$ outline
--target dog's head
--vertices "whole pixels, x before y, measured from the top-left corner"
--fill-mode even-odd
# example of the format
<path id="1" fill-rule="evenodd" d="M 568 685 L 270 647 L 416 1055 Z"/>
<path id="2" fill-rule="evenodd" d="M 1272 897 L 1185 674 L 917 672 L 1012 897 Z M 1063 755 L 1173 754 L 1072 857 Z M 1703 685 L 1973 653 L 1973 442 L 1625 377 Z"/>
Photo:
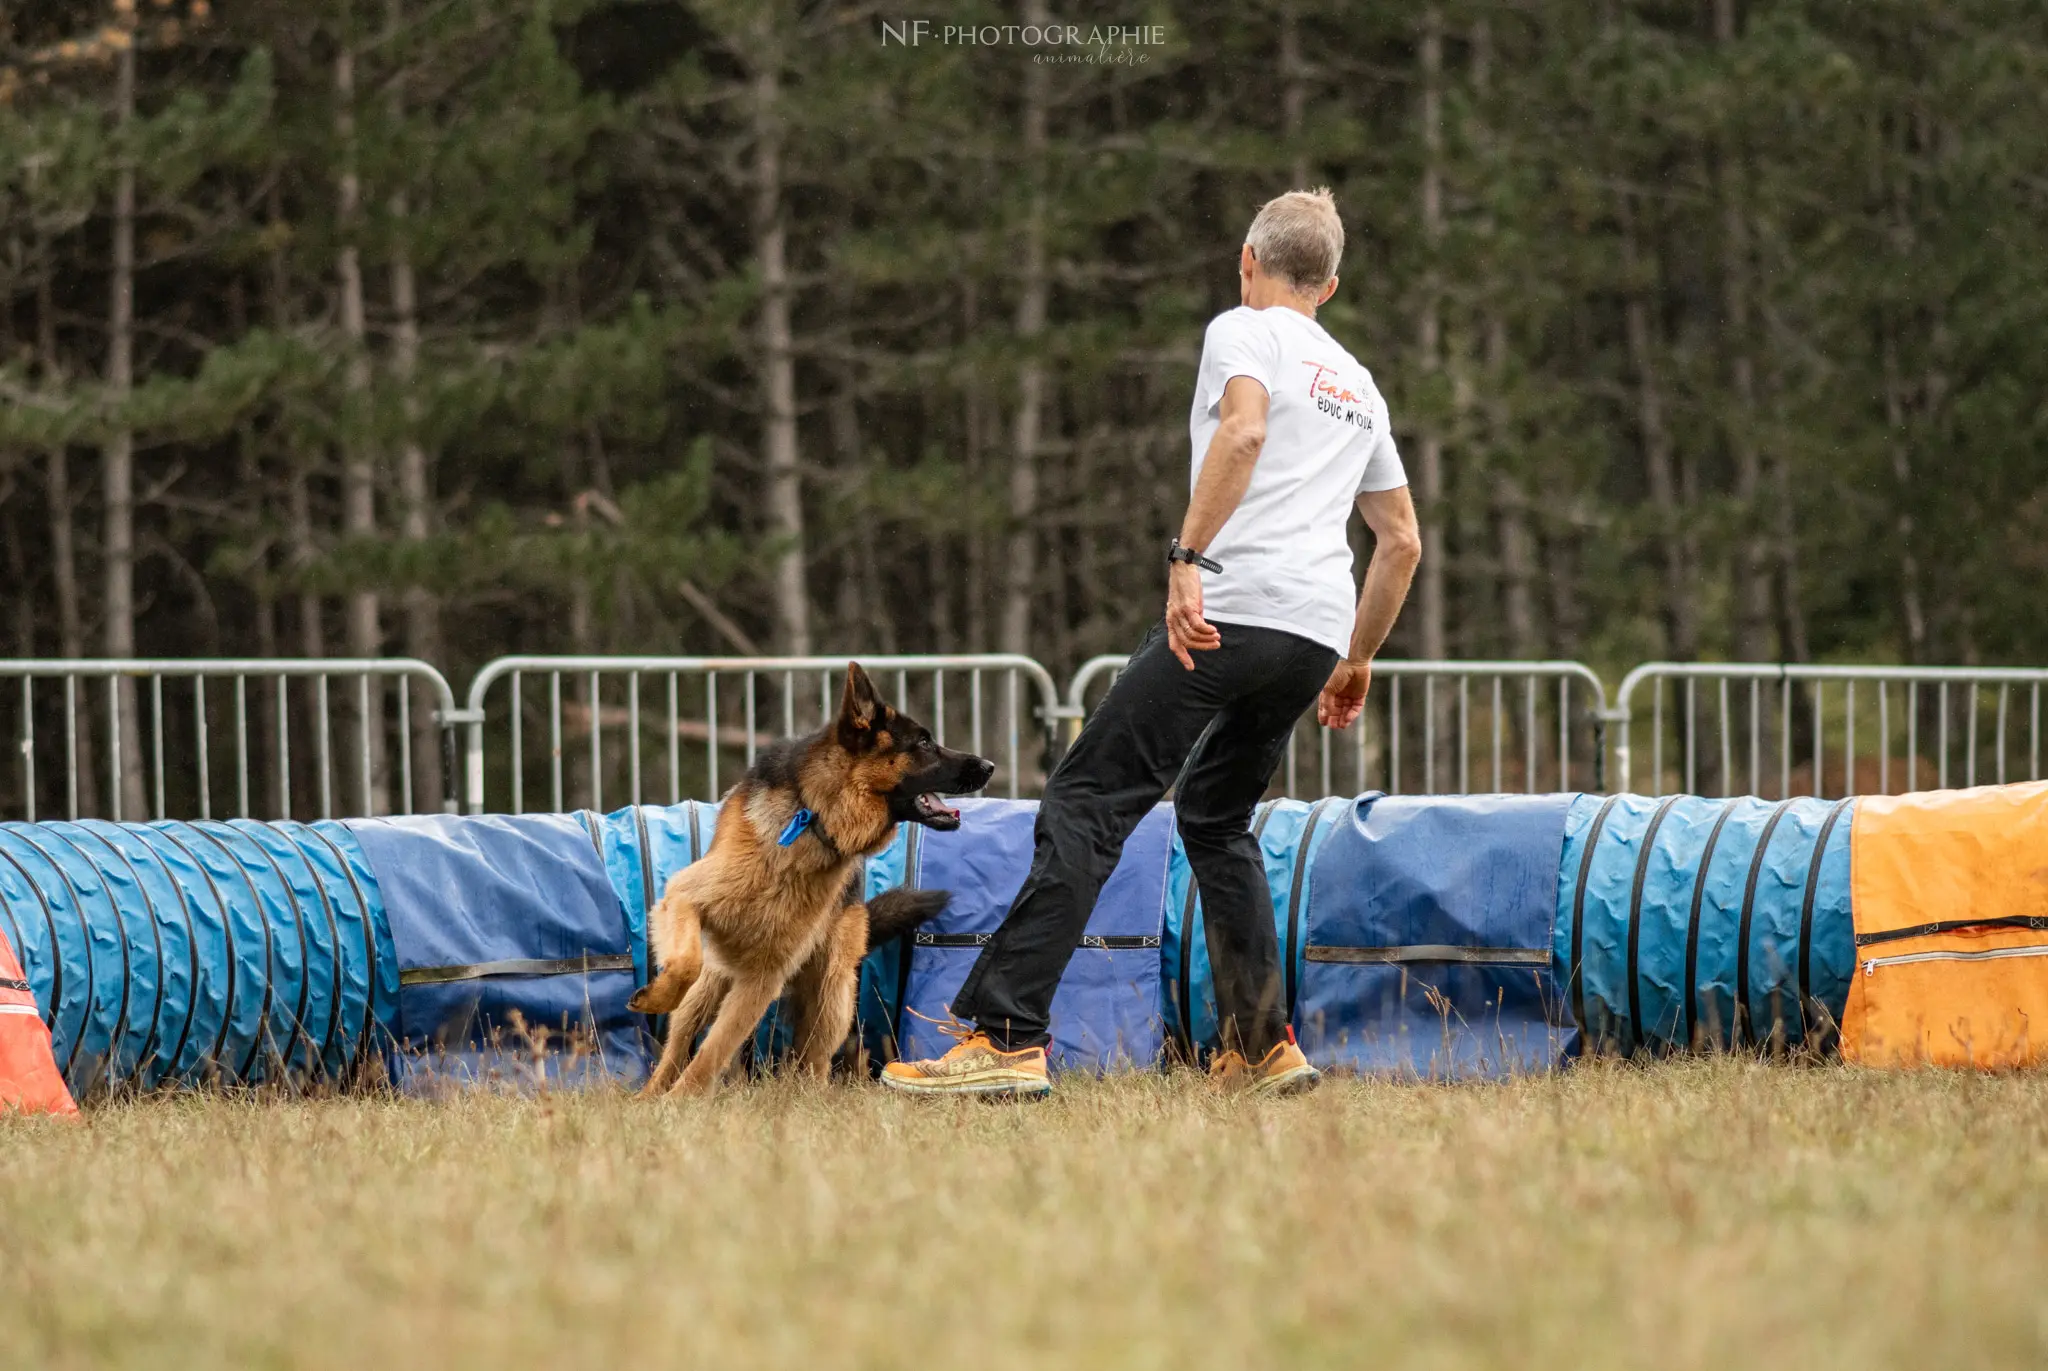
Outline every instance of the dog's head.
<path id="1" fill-rule="evenodd" d="M 891 821 L 918 823 L 947 832 L 960 826 L 960 812 L 942 803 L 939 796 L 980 790 L 993 775 L 994 763 L 976 755 L 941 747 L 922 723 L 886 703 L 858 663 L 849 663 L 834 733 L 838 746 L 853 757 L 853 780 L 887 801 Z"/>

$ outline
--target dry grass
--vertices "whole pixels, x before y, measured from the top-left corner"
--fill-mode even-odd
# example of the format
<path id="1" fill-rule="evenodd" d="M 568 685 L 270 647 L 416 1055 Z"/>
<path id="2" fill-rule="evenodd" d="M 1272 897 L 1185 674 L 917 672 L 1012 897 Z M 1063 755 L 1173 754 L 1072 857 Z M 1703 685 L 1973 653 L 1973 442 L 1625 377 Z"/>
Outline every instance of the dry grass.
<path id="1" fill-rule="evenodd" d="M 1606 1065 L 1500 1087 L 1432 1088 L 1335 1081 L 1304 1101 L 1217 1101 L 1188 1076 L 1065 1082 L 1052 1101 L 1031 1108 L 905 1101 L 869 1088 L 750 1085 L 705 1102 L 646 1106 L 620 1095 L 271 1103 L 183 1098 L 107 1107 L 78 1128 L 19 1120 L 0 1126 L 0 1365 L 45 1367 L 306 1366 L 392 1371 L 400 1366 L 1185 1367 L 1322 1366 L 1710 1367 L 2043 1365 L 2048 1345 L 2048 1076 L 1873 1075 L 1709 1060 L 1646 1070 Z"/>

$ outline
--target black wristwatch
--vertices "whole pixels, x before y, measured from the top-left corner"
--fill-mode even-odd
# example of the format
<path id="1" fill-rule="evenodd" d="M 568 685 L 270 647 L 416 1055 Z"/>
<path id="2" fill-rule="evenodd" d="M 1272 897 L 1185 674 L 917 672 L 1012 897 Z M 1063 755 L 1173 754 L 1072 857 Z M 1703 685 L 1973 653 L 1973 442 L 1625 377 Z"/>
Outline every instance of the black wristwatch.
<path id="1" fill-rule="evenodd" d="M 1167 555 L 1168 564 L 1181 563 L 1191 564 L 1212 573 L 1220 573 L 1224 570 L 1220 564 L 1193 549 L 1182 546 L 1176 537 L 1171 543 Z"/>

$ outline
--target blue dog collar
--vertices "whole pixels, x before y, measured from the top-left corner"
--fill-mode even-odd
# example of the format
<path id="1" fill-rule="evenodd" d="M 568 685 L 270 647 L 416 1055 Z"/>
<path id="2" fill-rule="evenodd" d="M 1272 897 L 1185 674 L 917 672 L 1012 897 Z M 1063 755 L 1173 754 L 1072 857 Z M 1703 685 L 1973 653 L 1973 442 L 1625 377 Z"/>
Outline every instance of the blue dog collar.
<path id="1" fill-rule="evenodd" d="M 795 812 L 780 834 L 778 840 L 778 845 L 785 847 L 792 845 L 807 829 L 815 817 L 812 810 L 800 807 Z"/>

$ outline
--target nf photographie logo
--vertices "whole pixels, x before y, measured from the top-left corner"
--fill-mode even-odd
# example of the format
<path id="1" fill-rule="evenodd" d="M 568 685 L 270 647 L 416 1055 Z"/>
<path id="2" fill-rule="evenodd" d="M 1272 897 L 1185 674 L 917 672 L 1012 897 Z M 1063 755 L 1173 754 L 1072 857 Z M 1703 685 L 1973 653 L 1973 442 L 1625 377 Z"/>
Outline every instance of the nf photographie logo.
<path id="1" fill-rule="evenodd" d="M 909 18 L 880 21 L 881 46 L 922 47 L 928 45 L 947 47 L 1029 48 L 1037 61 L 1137 64 L 1148 60 L 1144 48 L 1163 46 L 1168 41 L 1166 25 L 1105 25 L 1068 23 L 977 25 L 941 24 L 927 19 Z"/>

